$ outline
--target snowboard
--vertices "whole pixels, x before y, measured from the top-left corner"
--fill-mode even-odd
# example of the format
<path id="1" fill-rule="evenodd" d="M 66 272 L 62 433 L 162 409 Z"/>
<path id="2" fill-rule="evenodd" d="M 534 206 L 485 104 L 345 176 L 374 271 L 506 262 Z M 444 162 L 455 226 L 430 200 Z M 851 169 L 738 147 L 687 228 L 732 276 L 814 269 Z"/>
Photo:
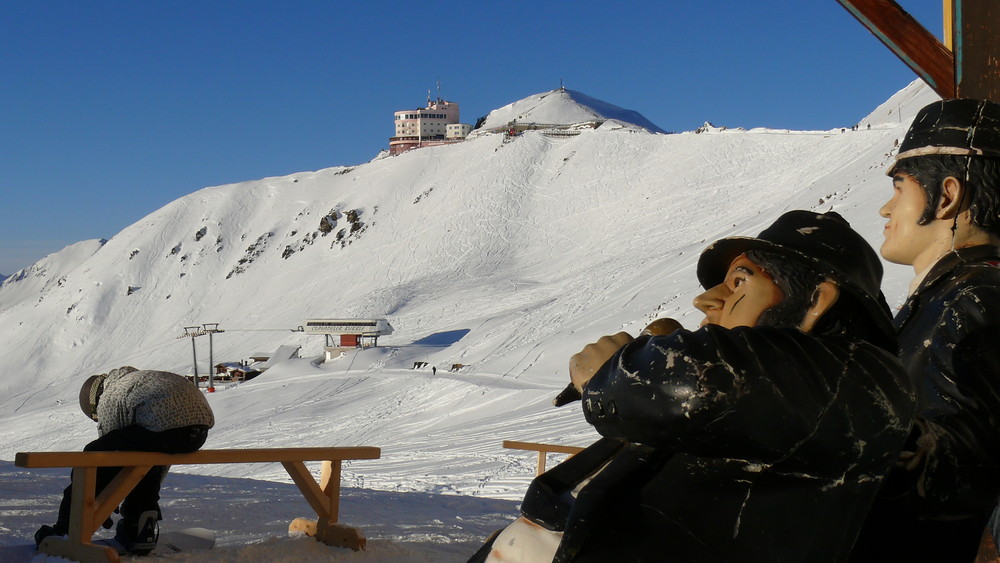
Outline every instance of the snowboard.
<path id="1" fill-rule="evenodd" d="M 214 547 L 216 540 L 216 533 L 212 530 L 204 528 L 193 527 L 180 530 L 161 532 L 158 539 L 156 548 L 152 552 L 153 554 L 164 553 L 174 553 L 198 550 L 206 550 Z"/>
<path id="2" fill-rule="evenodd" d="M 215 545 L 216 535 L 214 531 L 204 528 L 193 527 L 180 530 L 164 531 L 160 533 L 156 545 L 151 554 L 158 555 L 210 549 Z M 103 545 L 113 548 L 121 555 L 129 555 L 125 547 L 113 538 L 94 540 L 94 545 Z"/>

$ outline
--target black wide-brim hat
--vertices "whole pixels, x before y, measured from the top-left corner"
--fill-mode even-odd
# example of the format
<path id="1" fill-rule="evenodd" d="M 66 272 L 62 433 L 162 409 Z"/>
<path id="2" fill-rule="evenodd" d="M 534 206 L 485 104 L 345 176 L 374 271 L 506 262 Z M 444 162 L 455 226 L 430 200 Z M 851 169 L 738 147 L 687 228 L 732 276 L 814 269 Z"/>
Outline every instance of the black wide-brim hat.
<path id="1" fill-rule="evenodd" d="M 854 230 L 844 218 L 835 212 L 821 213 L 797 210 L 785 213 L 756 237 L 728 237 L 715 242 L 703 251 L 697 264 L 697 276 L 703 287 L 709 289 L 723 282 L 734 259 L 749 250 L 769 251 L 789 258 L 834 281 L 841 289 L 856 297 L 865 308 L 874 323 L 888 336 L 894 335 L 890 310 L 880 288 L 883 272 L 883 268 L 877 254 L 862 236 Z"/>
<path id="2" fill-rule="evenodd" d="M 931 103 L 920 110 L 908 130 L 899 148 L 895 163 L 887 170 L 887 175 L 893 176 L 899 161 L 913 157 L 938 154 L 1000 158 L 1000 104 L 988 100 L 968 99 L 946 99 Z"/>

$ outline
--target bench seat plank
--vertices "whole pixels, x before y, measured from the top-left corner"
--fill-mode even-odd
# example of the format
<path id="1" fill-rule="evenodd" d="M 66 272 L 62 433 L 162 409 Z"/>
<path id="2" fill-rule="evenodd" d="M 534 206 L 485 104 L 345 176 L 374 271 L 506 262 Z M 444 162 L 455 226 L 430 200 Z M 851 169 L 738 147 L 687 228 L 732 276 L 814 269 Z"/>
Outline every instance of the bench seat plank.
<path id="1" fill-rule="evenodd" d="M 537 451 L 559 453 L 574 454 L 578 453 L 584 449 L 583 447 L 529 442 L 504 440 L 502 446 L 508 449 L 518 449 L 532 451 Z"/>
<path id="2" fill-rule="evenodd" d="M 367 446 L 351 447 L 247 449 L 219 450 L 200 450 L 196 452 L 184 454 L 168 454 L 153 452 L 104 452 L 100 451 L 84 452 L 80 451 L 68 452 L 18 452 L 15 457 L 15 466 L 27 468 L 79 467 L 105 467 L 149 465 L 212 464 L 227 463 L 254 463 L 296 461 L 326 461 L 356 459 L 378 459 L 380 455 L 380 448 Z"/>

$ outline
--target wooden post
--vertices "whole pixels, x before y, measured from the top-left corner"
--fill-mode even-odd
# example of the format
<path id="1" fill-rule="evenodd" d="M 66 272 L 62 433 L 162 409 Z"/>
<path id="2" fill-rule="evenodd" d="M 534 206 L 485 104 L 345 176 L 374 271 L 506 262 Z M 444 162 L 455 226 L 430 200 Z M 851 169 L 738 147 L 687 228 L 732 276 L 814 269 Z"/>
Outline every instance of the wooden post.
<path id="1" fill-rule="evenodd" d="M 954 51 L 953 22 L 953 0 L 942 0 L 943 6 L 943 45 L 950 51 Z"/>
<path id="2" fill-rule="evenodd" d="M 956 97 L 993 100 L 1000 102 L 1000 4 L 995 0 L 953 0 L 953 26 L 955 70 L 955 85 Z"/>

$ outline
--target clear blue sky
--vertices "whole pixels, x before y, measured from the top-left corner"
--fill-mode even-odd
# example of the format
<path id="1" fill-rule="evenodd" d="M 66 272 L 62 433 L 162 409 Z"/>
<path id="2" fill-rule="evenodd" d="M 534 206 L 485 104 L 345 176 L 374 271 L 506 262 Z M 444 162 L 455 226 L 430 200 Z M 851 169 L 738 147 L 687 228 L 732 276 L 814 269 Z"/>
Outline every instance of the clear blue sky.
<path id="1" fill-rule="evenodd" d="M 0 2 L 0 273 L 11 273 L 64 246 L 84 239 L 107 238 L 170 201 L 203 187 L 365 162 L 375 156 L 393 133 L 392 111 L 421 106 L 440 79 L 442 97 L 460 103 L 463 122 L 470 123 L 493 109 L 560 85 L 641 113 L 667 131 L 691 130 L 706 121 L 728 126 L 821 129 L 852 125 L 916 76 L 834 0 L 753 0 L 597 2 L 588 0 L 484 2 L 286 1 L 14 1 Z M 942 0 L 900 0 L 900 4 L 937 36 L 941 37 Z"/>

